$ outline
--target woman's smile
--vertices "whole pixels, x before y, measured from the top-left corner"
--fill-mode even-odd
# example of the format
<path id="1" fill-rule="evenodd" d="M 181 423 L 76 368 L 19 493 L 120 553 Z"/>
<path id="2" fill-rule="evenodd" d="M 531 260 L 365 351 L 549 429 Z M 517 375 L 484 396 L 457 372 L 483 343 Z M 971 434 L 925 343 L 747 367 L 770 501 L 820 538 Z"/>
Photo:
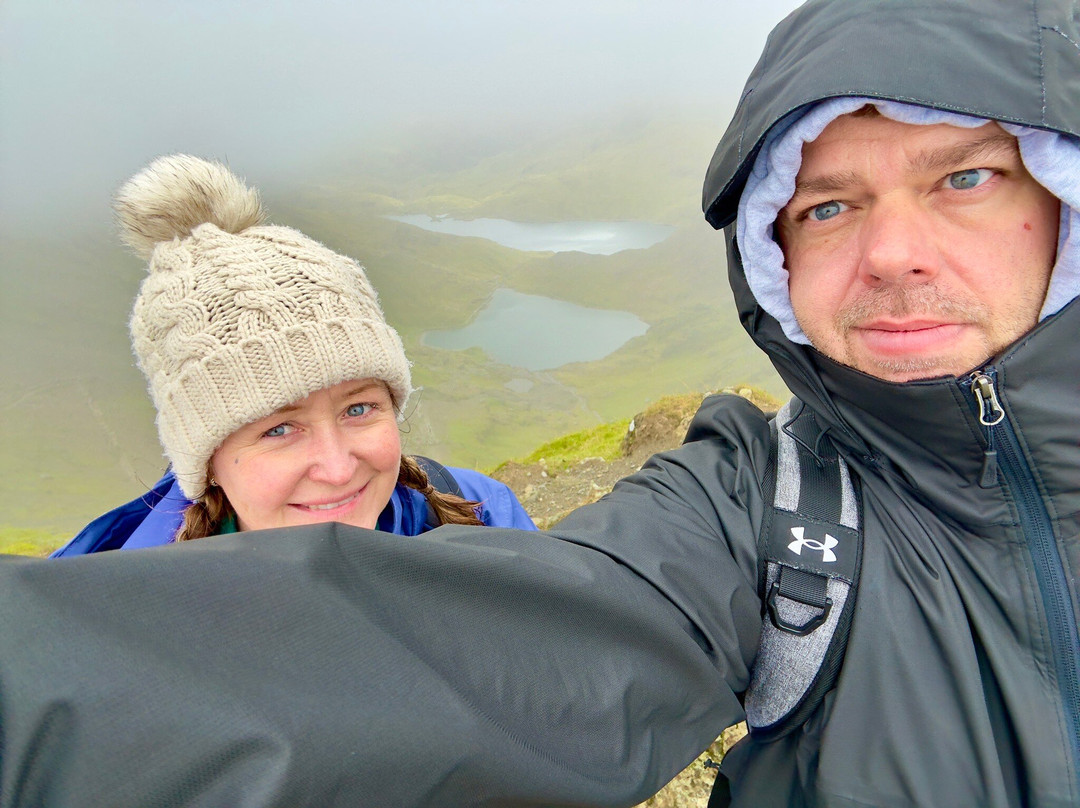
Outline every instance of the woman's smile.
<path id="1" fill-rule="evenodd" d="M 336 509 L 352 503 L 363 493 L 364 488 L 363 488 L 346 497 L 337 501 L 320 504 L 308 503 L 297 503 L 293 506 L 304 510 L 317 511 L 328 511 Z"/>

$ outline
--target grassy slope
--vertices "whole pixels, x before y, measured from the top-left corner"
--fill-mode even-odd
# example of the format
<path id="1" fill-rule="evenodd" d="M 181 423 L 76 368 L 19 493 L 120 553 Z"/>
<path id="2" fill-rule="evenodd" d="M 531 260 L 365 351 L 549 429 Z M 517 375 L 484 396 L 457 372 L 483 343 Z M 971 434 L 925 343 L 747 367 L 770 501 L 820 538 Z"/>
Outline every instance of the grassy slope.
<path id="1" fill-rule="evenodd" d="M 6 238 L 3 247 L 0 335 L 5 370 L 0 376 L 0 408 L 7 426 L 5 440 L 0 443 L 0 535 L 25 547 L 53 546 L 93 515 L 140 491 L 160 473 L 161 462 L 142 378 L 134 367 L 126 330 L 127 310 L 142 273 L 137 263 L 112 245 L 108 233 L 93 237 L 78 236 L 65 243 Z"/>
<path id="2" fill-rule="evenodd" d="M 510 145 L 498 142 L 442 144 L 437 148 L 406 140 L 381 152 L 342 155 L 302 186 L 264 188 L 274 221 L 294 226 L 365 263 L 391 321 L 404 338 L 420 391 L 409 404 L 405 446 L 455 464 L 489 467 L 568 432 L 629 416 L 665 393 L 700 390 L 721 384 L 751 383 L 782 395 L 782 385 L 738 325 L 724 276 L 722 239 L 702 222 L 697 203 L 702 172 L 716 135 L 712 127 L 669 119 L 662 122 L 623 121 L 605 128 L 534 134 Z M 127 312 L 143 271 L 104 231 L 61 245 L 6 237 L 0 260 L 4 288 L 0 335 L 5 346 L 5 371 L 0 379 L 0 406 L 12 428 L 0 452 L 0 538 L 51 546 L 97 514 L 139 493 L 157 478 L 162 466 L 142 379 L 133 366 L 126 331 Z M 420 345 L 423 331 L 464 325 L 499 285 L 588 305 L 630 310 L 651 324 L 649 332 L 602 360 L 536 373 L 494 363 L 480 351 L 446 352 Z M 443 236 L 384 219 L 382 214 L 402 211 L 549 221 L 638 219 L 673 224 L 678 232 L 659 246 L 607 256 L 516 252 L 482 240 Z M 533 383 L 526 394 L 506 383 L 523 380 Z"/>

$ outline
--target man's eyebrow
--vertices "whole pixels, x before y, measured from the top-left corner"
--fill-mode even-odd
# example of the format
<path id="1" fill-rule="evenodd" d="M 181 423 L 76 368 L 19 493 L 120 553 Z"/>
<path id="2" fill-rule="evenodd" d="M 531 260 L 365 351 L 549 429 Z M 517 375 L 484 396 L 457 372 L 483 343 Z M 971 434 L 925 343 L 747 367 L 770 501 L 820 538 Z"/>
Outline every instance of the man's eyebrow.
<path id="1" fill-rule="evenodd" d="M 832 192 L 851 187 L 859 182 L 859 176 L 854 171 L 838 171 L 818 175 L 807 179 L 796 179 L 796 186 L 792 201 L 803 195 L 826 195 Z"/>
<path id="2" fill-rule="evenodd" d="M 1005 133 L 998 133 L 946 147 L 931 150 L 915 155 L 909 162 L 909 167 L 916 171 L 927 172 L 985 167 L 980 163 L 989 160 L 999 160 L 1005 157 L 1016 158 L 1018 154 L 1018 147 L 1016 138 Z"/>

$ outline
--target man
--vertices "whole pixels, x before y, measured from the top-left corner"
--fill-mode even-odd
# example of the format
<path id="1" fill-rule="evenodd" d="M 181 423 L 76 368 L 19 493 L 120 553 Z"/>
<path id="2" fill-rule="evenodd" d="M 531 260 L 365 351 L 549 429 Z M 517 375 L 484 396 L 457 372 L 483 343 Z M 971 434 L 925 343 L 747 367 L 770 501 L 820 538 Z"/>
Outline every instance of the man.
<path id="1" fill-rule="evenodd" d="M 744 806 L 1063 806 L 1080 804 L 1080 677 L 1076 577 L 1080 559 L 1080 444 L 1077 433 L 1080 262 L 1073 234 L 1080 233 L 1080 9 L 1069 1 L 812 0 L 774 30 L 706 177 L 706 219 L 727 231 L 730 277 L 744 324 L 821 428 L 815 443 L 833 445 L 857 480 L 864 537 L 861 578 L 843 667 L 835 686 L 795 730 L 779 737 L 752 733 L 725 758 L 714 801 Z M 771 440 L 767 418 L 743 400 L 721 397 L 705 404 L 681 449 L 657 457 L 599 502 L 578 511 L 547 535 L 447 527 L 406 542 L 351 528 L 328 527 L 206 539 L 187 547 L 51 562 L 0 564 L 0 726 L 3 730 L 2 804 L 618 805 L 643 800 L 729 724 L 741 719 L 765 612 L 758 549 Z"/>

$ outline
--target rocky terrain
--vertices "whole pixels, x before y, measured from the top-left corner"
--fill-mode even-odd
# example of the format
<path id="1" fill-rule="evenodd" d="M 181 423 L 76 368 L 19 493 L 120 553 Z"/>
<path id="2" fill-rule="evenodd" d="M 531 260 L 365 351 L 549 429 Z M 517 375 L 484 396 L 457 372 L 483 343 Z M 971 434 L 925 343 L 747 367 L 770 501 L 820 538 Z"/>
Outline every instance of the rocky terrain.
<path id="1" fill-rule="evenodd" d="M 683 394 L 663 398 L 632 418 L 614 458 L 588 457 L 568 463 L 558 458 L 541 458 L 532 463 L 510 462 L 504 463 L 492 472 L 492 476 L 504 482 L 514 490 L 525 508 L 541 528 L 550 526 L 573 509 L 596 500 L 609 491 L 617 480 L 634 472 L 653 454 L 671 449 L 680 445 L 688 427 L 705 394 Z M 719 392 L 740 394 L 766 411 L 775 410 L 780 402 L 755 387 L 725 388 Z"/>

